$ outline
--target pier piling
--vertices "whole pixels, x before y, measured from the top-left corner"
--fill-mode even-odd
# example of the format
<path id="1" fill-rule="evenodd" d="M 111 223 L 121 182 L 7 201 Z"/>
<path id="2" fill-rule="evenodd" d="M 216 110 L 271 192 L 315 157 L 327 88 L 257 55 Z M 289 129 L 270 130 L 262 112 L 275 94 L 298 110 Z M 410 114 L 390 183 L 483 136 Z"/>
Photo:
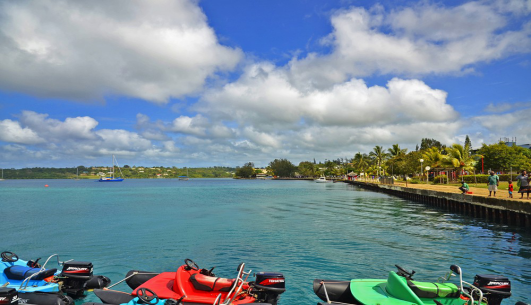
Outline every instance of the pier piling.
<path id="1" fill-rule="evenodd" d="M 431 190 L 410 188 L 395 185 L 379 184 L 356 181 L 345 181 L 348 183 L 354 185 L 373 191 L 381 192 L 442 209 L 455 213 L 459 213 L 473 217 L 483 219 L 488 222 L 492 222 L 516 226 L 531 229 L 531 202 L 527 201 L 517 201 L 497 198 L 457 194 Z"/>

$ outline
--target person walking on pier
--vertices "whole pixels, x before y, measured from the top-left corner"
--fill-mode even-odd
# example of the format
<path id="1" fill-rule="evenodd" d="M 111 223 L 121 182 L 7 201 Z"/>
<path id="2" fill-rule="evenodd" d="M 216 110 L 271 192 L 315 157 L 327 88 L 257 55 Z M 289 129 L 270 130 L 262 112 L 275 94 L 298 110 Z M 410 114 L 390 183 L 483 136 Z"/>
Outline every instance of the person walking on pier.
<path id="1" fill-rule="evenodd" d="M 513 198 L 513 187 L 512 180 L 509 180 L 508 183 L 508 190 L 509 198 Z"/>
<path id="2" fill-rule="evenodd" d="M 525 170 L 523 170 L 520 175 L 519 175 L 516 177 L 518 186 L 519 186 L 519 191 L 517 192 L 521 193 L 521 198 L 519 199 L 523 199 L 524 193 L 527 193 L 527 199 L 529 199 L 529 193 L 531 192 L 531 188 L 529 185 L 528 176 Z"/>
<path id="3" fill-rule="evenodd" d="M 492 172 L 491 170 L 490 175 L 488 178 L 488 184 L 487 182 L 489 193 L 489 197 L 491 197 L 492 193 L 493 191 L 494 193 L 494 197 L 496 196 L 497 188 L 497 187 L 499 183 L 499 177 L 496 175 L 495 174 L 493 170 Z"/>

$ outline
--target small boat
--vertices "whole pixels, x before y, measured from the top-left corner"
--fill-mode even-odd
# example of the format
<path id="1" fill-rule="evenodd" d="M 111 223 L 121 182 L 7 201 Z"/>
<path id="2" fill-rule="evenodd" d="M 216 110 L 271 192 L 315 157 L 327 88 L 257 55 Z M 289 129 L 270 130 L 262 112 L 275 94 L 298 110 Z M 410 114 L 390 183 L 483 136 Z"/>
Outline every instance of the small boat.
<path id="1" fill-rule="evenodd" d="M 331 180 L 327 180 L 325 176 L 320 176 L 319 178 L 314 180 L 315 182 L 320 183 L 328 183 L 333 181 Z"/>
<path id="2" fill-rule="evenodd" d="M 187 174 L 184 176 L 179 176 L 178 179 L 183 181 L 187 181 L 189 180 L 188 173 L 188 167 L 187 169 Z"/>
<path id="3" fill-rule="evenodd" d="M 123 175 L 120 168 L 114 155 L 112 155 L 112 171 L 110 172 L 111 176 L 109 177 L 100 177 L 99 182 L 120 182 L 124 180 L 122 177 L 124 176 Z M 115 172 L 114 167 L 115 169 L 115 163 L 120 172 L 121 177 L 115 177 L 114 172 Z"/>
<path id="4" fill-rule="evenodd" d="M 502 300 L 511 296 L 511 283 L 507 277 L 499 275 L 476 275 L 473 284 L 463 281 L 461 268 L 455 264 L 450 267 L 451 271 L 444 276 L 439 278 L 436 282 L 424 282 L 413 280 L 414 271 L 410 272 L 395 264 L 399 272 L 390 271 L 387 279 L 353 279 L 349 281 L 342 281 L 315 279 L 313 285 L 313 289 L 316 295 L 325 302 L 317 304 L 323 305 L 328 304 L 389 305 L 429 305 L 433 304 L 442 305 L 500 305 Z M 446 282 L 457 273 L 459 280 L 457 284 Z"/>
<path id="5" fill-rule="evenodd" d="M 0 254 L 1 258 L 0 267 L 0 286 L 4 289 L 0 293 L 0 299 L 2 294 L 7 298 L 18 298 L 21 305 L 22 304 L 57 305 L 66 305 L 74 303 L 73 299 L 84 297 L 87 290 L 106 287 L 110 282 L 109 278 L 99 275 L 93 275 L 93 266 L 91 262 L 72 261 L 60 262 L 57 254 L 50 255 L 42 266 L 38 263 L 40 259 L 25 261 L 20 259 L 14 252 L 5 251 Z M 62 267 L 60 271 L 56 268 L 47 268 L 52 258 L 57 258 L 57 267 Z"/>
<path id="6" fill-rule="evenodd" d="M 106 289 L 95 289 L 94 292 L 104 304 L 125 304 L 132 305 L 145 304 L 174 305 L 181 304 L 185 305 L 198 304 L 215 304 L 219 305 L 259 303 L 263 305 L 276 305 L 280 296 L 285 290 L 285 277 L 279 272 L 257 272 L 255 281 L 249 282 L 247 280 L 252 271 L 244 271 L 245 264 L 241 263 L 237 269 L 237 277 L 232 279 L 216 277 L 212 271 L 215 267 L 208 269 L 200 269 L 194 261 L 186 259 L 185 264 L 179 267 L 176 272 L 167 272 L 157 273 L 133 270 L 128 273 L 125 279 L 127 284 L 134 290 L 130 294 L 119 291 Z"/>

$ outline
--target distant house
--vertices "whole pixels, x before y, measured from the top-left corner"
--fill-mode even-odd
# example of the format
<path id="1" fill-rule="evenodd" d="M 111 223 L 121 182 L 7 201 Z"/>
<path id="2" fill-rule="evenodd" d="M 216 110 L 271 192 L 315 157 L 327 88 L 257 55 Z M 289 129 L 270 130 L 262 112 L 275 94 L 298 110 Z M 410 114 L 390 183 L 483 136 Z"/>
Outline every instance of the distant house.
<path id="1" fill-rule="evenodd" d="M 531 144 L 523 144 L 517 145 L 516 142 L 503 142 L 508 146 L 510 147 L 514 146 L 518 146 L 526 149 L 531 149 Z"/>

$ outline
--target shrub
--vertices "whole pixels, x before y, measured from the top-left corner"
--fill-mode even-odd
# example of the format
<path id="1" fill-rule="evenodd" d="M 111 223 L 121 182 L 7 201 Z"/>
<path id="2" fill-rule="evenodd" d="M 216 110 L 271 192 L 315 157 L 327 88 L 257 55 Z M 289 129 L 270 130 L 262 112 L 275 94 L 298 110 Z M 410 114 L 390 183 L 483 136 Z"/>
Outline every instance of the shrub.
<path id="1" fill-rule="evenodd" d="M 414 184 L 418 184 L 421 182 L 417 179 L 411 179 L 407 181 L 409 182 L 408 183 Z"/>
<path id="2" fill-rule="evenodd" d="M 446 175 L 437 175 L 439 176 L 435 176 L 433 180 L 433 184 L 446 183 L 447 177 Z"/>
<path id="3" fill-rule="evenodd" d="M 459 181 L 463 180 L 467 183 L 475 183 L 477 180 L 477 183 L 488 183 L 488 177 L 491 175 L 475 175 L 477 176 L 471 175 L 467 175 L 465 176 L 461 176 L 459 177 Z M 511 175 L 507 174 L 501 174 L 499 175 L 498 176 L 500 181 L 508 181 L 511 177 Z M 516 175 L 513 174 L 513 181 L 515 180 L 516 176 Z"/>

